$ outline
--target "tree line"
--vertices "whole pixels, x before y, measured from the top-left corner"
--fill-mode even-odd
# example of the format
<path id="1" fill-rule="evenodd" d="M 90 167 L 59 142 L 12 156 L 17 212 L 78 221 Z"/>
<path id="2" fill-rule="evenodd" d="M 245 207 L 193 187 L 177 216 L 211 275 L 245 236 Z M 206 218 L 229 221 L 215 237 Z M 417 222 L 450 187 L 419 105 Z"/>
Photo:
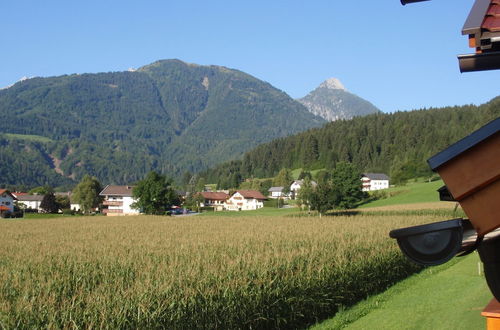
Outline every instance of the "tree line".
<path id="1" fill-rule="evenodd" d="M 335 121 L 320 128 L 311 129 L 302 133 L 263 144 L 243 155 L 241 159 L 224 163 L 199 174 L 208 182 L 218 183 L 221 188 L 229 187 L 248 178 L 265 178 L 274 177 L 283 168 L 314 170 L 322 169 L 331 170 L 340 162 L 352 163 L 363 172 L 379 172 L 390 174 L 393 183 L 403 182 L 411 178 L 432 175 L 426 162 L 428 158 L 492 120 L 500 116 L 500 96 L 487 103 L 480 106 L 471 105 L 419 110 L 386 114 L 381 113 L 352 119 Z"/>

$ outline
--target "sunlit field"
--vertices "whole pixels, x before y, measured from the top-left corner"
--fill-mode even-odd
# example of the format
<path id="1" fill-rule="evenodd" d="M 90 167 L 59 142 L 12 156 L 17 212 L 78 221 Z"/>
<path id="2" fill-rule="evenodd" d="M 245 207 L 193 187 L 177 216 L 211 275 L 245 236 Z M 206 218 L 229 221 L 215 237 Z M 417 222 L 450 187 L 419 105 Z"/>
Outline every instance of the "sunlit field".
<path id="1" fill-rule="evenodd" d="M 401 255 L 396 243 L 387 236 L 391 229 L 444 219 L 434 216 L 327 216 L 321 217 L 260 216 L 219 217 L 215 216 L 161 217 L 147 216 L 125 217 L 87 217 L 0 221 L 0 323 L 4 328 L 32 328 L 36 327 L 65 328 L 92 328 L 96 327 L 125 328 L 163 327 L 168 328 L 294 328 L 307 325 L 334 314 L 337 310 L 383 290 L 395 282 L 418 270 Z"/>
<path id="2" fill-rule="evenodd" d="M 372 207 L 366 207 L 359 210 L 366 211 L 401 211 L 424 210 L 447 210 L 452 211 L 456 208 L 458 212 L 462 208 L 455 202 L 443 202 L 428 202 L 424 203 L 404 204 L 388 205 L 384 206 Z"/>

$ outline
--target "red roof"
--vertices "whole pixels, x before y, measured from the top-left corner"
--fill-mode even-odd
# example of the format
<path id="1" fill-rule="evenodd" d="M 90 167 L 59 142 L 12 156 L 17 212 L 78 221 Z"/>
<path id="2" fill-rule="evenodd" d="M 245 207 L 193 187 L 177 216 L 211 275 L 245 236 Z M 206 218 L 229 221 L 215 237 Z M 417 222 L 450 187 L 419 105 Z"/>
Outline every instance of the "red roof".
<path id="1" fill-rule="evenodd" d="M 500 0 L 492 0 L 489 7 L 484 20 L 481 26 L 482 28 L 487 30 L 491 32 L 500 32 Z"/>
<path id="2" fill-rule="evenodd" d="M 109 196 L 107 195 L 116 196 L 132 197 L 133 186 L 125 186 L 111 185 L 107 185 L 100 193 L 101 196 Z"/>
<path id="3" fill-rule="evenodd" d="M 238 190 L 237 192 L 243 196 L 245 198 L 252 199 L 250 198 L 261 200 L 265 200 L 267 199 L 263 194 L 258 191 L 252 190 Z"/>
<path id="4" fill-rule="evenodd" d="M 229 197 L 230 196 L 223 192 L 201 192 L 202 197 L 208 200 L 227 200 Z"/>
<path id="5" fill-rule="evenodd" d="M 4 194 L 5 193 L 9 194 L 13 199 L 17 200 L 17 199 L 9 190 L 5 189 L 0 189 L 0 195 Z"/>

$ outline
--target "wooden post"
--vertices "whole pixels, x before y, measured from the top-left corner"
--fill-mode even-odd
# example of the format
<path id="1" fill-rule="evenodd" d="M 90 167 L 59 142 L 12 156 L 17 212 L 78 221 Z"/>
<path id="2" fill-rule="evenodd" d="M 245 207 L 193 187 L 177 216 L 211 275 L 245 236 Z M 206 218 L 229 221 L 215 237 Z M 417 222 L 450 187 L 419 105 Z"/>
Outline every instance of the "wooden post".
<path id="1" fill-rule="evenodd" d="M 486 329 L 489 330 L 496 330 L 500 329 L 500 304 L 494 297 L 485 308 L 482 312 L 481 315 L 486 317 L 487 318 Z"/>

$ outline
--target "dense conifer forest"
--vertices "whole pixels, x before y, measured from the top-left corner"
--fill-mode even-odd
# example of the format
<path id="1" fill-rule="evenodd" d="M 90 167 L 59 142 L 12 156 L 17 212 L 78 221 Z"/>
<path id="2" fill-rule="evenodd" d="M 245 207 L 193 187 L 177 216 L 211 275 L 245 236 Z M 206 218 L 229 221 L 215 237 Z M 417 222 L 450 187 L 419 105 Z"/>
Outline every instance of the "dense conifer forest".
<path id="1" fill-rule="evenodd" d="M 307 170 L 322 169 L 333 169 L 338 161 L 351 162 L 362 172 L 381 172 L 389 174 L 395 179 L 401 179 L 431 175 L 426 160 L 433 155 L 492 120 L 500 116 L 500 96 L 481 106 L 470 105 L 420 110 L 387 114 L 382 113 L 346 120 L 340 120 L 290 137 L 282 138 L 263 144 L 248 152 L 241 159 L 224 163 L 201 174 L 206 182 L 218 183 L 223 187 L 232 186 L 236 181 L 252 177 L 260 178 L 273 177 L 283 168 L 302 168 Z"/>

